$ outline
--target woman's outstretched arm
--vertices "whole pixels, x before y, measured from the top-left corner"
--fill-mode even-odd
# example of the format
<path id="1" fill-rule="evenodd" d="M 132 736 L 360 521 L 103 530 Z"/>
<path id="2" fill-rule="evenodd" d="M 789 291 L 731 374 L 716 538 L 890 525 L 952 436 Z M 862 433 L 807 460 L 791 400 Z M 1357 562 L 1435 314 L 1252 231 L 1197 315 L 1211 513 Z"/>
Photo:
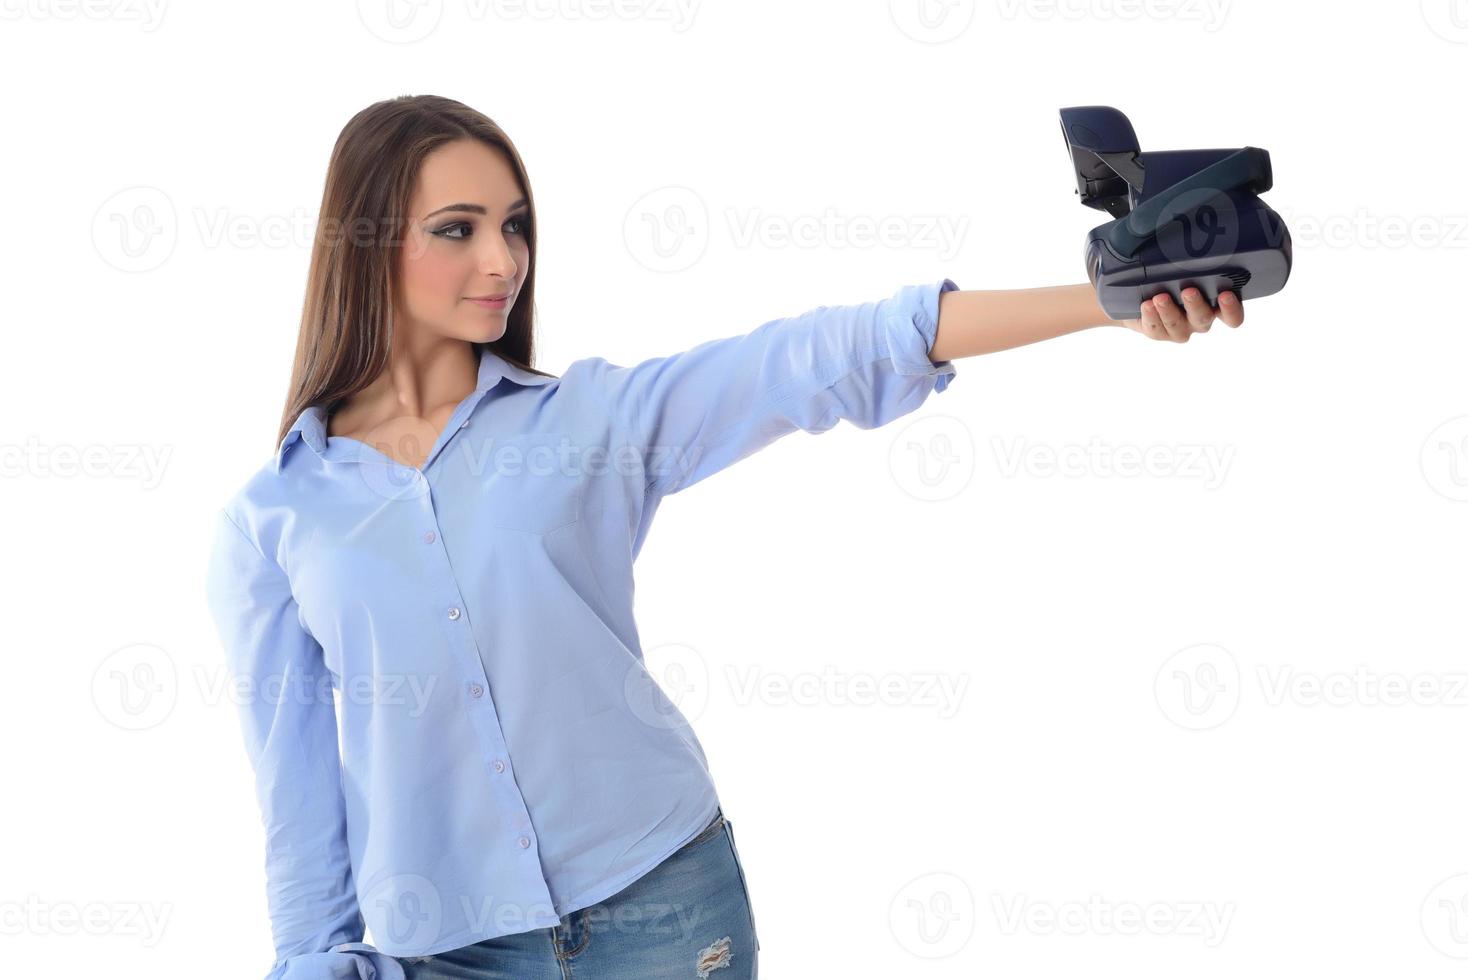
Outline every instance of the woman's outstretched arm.
<path id="1" fill-rule="evenodd" d="M 1184 306 L 1177 305 L 1165 292 L 1144 305 L 1139 320 L 1113 320 L 1101 308 L 1093 286 L 1084 284 L 1001 290 L 953 290 L 940 295 L 936 338 L 929 355 L 934 362 L 990 353 L 1053 338 L 1095 326 L 1125 326 L 1154 339 L 1185 343 L 1192 333 L 1206 332 L 1216 316 L 1235 328 L 1243 322 L 1243 304 L 1230 290 L 1220 293 L 1220 308 L 1210 307 L 1195 288 L 1184 291 Z"/>

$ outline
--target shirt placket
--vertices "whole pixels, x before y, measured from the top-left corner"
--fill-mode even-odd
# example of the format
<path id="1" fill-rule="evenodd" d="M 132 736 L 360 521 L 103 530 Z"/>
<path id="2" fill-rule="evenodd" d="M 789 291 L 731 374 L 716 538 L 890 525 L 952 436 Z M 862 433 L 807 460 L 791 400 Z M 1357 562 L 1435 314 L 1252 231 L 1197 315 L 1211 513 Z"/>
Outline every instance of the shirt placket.
<path id="1" fill-rule="evenodd" d="M 422 492 L 411 496 L 421 510 L 420 545 L 429 551 L 425 567 L 431 571 L 433 600 L 461 682 L 457 685 L 464 710 L 468 711 L 480 743 L 494 797 L 508 835 L 507 850 L 519 859 L 515 874 L 520 884 L 517 897 L 493 896 L 500 905 L 510 904 L 525 918 L 526 929 L 558 925 L 559 921 L 539 857 L 538 838 L 527 807 L 519 789 L 493 697 L 493 691 L 469 617 L 466 602 L 453 571 L 438 518 L 433 483 L 426 475 L 432 464 L 442 456 L 457 432 L 467 426 L 472 404 L 460 405 L 459 421 L 413 477 Z"/>

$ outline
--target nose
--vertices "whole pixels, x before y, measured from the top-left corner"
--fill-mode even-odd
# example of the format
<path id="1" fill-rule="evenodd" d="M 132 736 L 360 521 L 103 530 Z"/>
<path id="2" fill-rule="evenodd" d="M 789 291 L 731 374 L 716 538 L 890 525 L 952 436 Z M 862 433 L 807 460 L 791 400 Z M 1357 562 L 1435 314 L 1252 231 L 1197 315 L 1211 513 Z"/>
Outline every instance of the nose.
<path id="1" fill-rule="evenodd" d="M 477 256 L 478 271 L 484 276 L 496 275 L 508 280 L 513 280 L 518 267 L 507 244 L 501 236 L 495 235 L 480 236 L 482 244 Z"/>

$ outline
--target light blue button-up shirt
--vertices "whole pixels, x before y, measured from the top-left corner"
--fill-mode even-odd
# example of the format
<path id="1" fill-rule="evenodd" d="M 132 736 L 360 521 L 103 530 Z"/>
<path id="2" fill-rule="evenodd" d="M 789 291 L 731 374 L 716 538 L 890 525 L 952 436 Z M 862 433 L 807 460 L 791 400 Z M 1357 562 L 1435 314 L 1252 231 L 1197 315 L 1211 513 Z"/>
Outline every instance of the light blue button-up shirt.
<path id="1" fill-rule="evenodd" d="M 871 429 L 911 412 L 956 374 L 951 361 L 931 362 L 940 292 L 958 288 L 948 280 L 904 287 L 882 301 L 819 308 L 626 368 L 596 357 L 574 361 L 558 379 L 521 370 L 485 348 L 475 390 L 461 401 L 420 467 L 404 466 L 356 439 L 328 435 L 323 408 L 304 410 L 272 458 L 221 508 L 206 589 L 233 678 L 264 826 L 267 895 L 276 955 L 268 980 L 403 976 L 397 956 L 424 956 L 494 937 L 556 925 L 564 915 L 612 896 L 657 865 L 709 824 L 720 805 L 703 750 L 684 717 L 645 669 L 633 608 L 633 566 L 660 501 L 793 431 L 823 432 L 843 420 Z"/>

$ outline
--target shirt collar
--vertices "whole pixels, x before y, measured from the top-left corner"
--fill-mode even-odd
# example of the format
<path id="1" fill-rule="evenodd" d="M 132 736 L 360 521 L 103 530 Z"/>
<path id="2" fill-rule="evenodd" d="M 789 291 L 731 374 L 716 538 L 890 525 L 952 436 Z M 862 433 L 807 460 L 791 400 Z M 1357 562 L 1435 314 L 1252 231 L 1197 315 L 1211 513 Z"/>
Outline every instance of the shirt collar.
<path id="1" fill-rule="evenodd" d="M 481 349 L 475 392 L 481 394 L 493 388 L 500 380 L 507 378 L 521 385 L 542 385 L 557 379 L 552 376 L 540 375 L 511 363 L 486 346 Z M 281 441 L 274 459 L 276 472 L 280 473 L 286 451 L 295 440 L 301 439 L 319 455 L 325 451 L 327 438 L 326 427 L 326 408 L 315 404 L 302 411 Z"/>

